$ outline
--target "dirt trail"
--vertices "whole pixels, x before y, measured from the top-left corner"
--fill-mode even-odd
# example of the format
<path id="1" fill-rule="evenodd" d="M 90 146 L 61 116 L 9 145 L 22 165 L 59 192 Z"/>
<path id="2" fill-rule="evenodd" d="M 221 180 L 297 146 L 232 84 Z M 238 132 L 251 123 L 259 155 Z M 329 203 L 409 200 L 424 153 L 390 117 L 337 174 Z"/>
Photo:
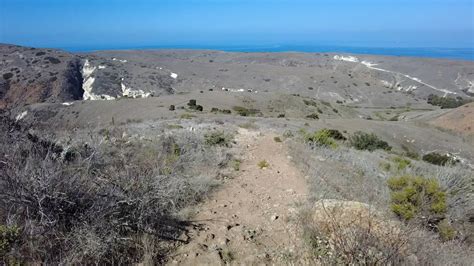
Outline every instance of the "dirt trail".
<path id="1" fill-rule="evenodd" d="M 220 265 L 228 263 L 233 264 L 284 264 L 293 263 L 300 259 L 295 255 L 301 253 L 302 247 L 301 235 L 295 220 L 297 203 L 306 201 L 307 190 L 305 181 L 299 170 L 292 165 L 284 144 L 275 142 L 273 134 L 262 134 L 241 129 L 236 138 L 238 144 L 243 151 L 242 160 L 239 173 L 220 188 L 209 200 L 198 207 L 200 211 L 194 219 L 203 225 L 200 230 L 196 229 L 191 231 L 189 244 L 181 246 L 170 260 L 170 264 L 189 265 Z M 266 160 L 271 165 L 266 169 L 260 169 L 256 164 L 262 160 Z"/>

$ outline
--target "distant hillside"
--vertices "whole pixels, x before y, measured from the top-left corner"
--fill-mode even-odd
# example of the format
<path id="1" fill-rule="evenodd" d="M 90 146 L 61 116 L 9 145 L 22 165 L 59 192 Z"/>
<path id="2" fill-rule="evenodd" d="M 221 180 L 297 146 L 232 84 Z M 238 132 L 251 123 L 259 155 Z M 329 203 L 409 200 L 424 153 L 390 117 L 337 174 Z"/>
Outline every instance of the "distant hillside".
<path id="1" fill-rule="evenodd" d="M 132 98 L 143 98 L 183 93 L 217 90 L 244 96 L 250 93 L 274 93 L 298 95 L 331 102 L 338 102 L 351 106 L 366 107 L 415 106 L 426 107 L 429 95 L 456 97 L 471 99 L 474 92 L 474 62 L 382 56 L 309 53 L 235 53 L 215 51 L 181 50 L 105 51 L 90 53 L 73 54 L 58 50 L 30 48 L 10 45 L 0 45 L 0 108 L 21 106 L 27 104 L 46 102 L 58 103 L 76 100 L 110 100 L 123 97 Z"/>
<path id="2" fill-rule="evenodd" d="M 431 122 L 434 125 L 456 131 L 461 133 L 468 134 L 474 134 L 474 102 L 462 106 L 452 110 L 442 116 L 437 118 Z"/>

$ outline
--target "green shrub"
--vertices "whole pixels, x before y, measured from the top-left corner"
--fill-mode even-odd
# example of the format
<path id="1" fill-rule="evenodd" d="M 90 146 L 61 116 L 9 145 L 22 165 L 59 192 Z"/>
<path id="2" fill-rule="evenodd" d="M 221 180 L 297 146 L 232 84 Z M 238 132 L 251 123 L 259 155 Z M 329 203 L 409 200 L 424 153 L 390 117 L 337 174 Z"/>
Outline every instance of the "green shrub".
<path id="1" fill-rule="evenodd" d="M 197 105 L 196 108 L 197 111 L 202 112 L 203 110 L 203 106 L 199 105 Z"/>
<path id="2" fill-rule="evenodd" d="M 391 160 L 397 164 L 397 170 L 401 170 L 400 171 L 405 169 L 409 166 L 411 165 L 411 161 L 405 158 L 399 157 L 391 158 L 393 159 Z"/>
<path id="3" fill-rule="evenodd" d="M 235 171 L 239 171 L 240 170 L 240 166 L 242 162 L 242 161 L 238 159 L 234 159 L 232 162 L 232 167 Z"/>
<path id="4" fill-rule="evenodd" d="M 187 105 L 191 108 L 195 107 L 197 102 L 195 99 L 191 99 L 191 101 L 190 99 Z"/>
<path id="5" fill-rule="evenodd" d="M 444 216 L 447 207 L 446 200 L 446 193 L 441 188 L 437 180 L 418 176 L 405 175 L 400 177 L 393 177 L 388 180 L 388 185 L 391 191 L 391 208 L 394 213 L 404 220 L 408 220 L 412 219 L 419 214 L 425 216 Z"/>
<path id="6" fill-rule="evenodd" d="M 440 237 L 443 241 L 448 241 L 453 240 L 456 236 L 456 231 L 446 218 L 437 225 L 437 229 Z"/>
<path id="7" fill-rule="evenodd" d="M 319 119 L 319 118 L 318 114 L 314 113 L 310 114 L 305 117 L 309 119 L 314 119 L 315 120 Z"/>
<path id="8" fill-rule="evenodd" d="M 427 154 L 425 154 L 422 158 L 422 160 L 432 164 L 442 166 L 449 165 L 453 165 L 457 163 L 457 161 L 451 157 L 447 155 L 442 155 L 438 153 L 434 152 L 431 153 Z"/>
<path id="9" fill-rule="evenodd" d="M 235 111 L 241 116 L 254 116 L 261 115 L 261 111 L 257 109 L 248 109 L 244 107 L 238 106 L 234 106 L 233 109 Z"/>
<path id="10" fill-rule="evenodd" d="M 310 106 L 317 107 L 317 103 L 315 101 L 311 100 L 309 100 L 303 99 L 304 104 L 308 106 Z"/>
<path id="11" fill-rule="evenodd" d="M 353 134 L 349 139 L 350 145 L 355 148 L 359 150 L 364 150 L 373 151 L 379 149 L 387 150 L 387 151 L 391 150 L 391 146 L 386 142 L 382 140 L 381 140 L 373 133 L 367 133 L 359 131 Z"/>
<path id="12" fill-rule="evenodd" d="M 306 142 L 314 143 L 315 144 L 319 146 L 329 147 L 333 148 L 337 148 L 338 144 L 337 143 L 333 137 L 334 133 L 335 132 L 329 129 L 323 129 L 310 134 L 306 133 L 304 137 Z"/>
<path id="13" fill-rule="evenodd" d="M 380 165 L 380 166 L 383 170 L 387 172 L 390 171 L 391 167 L 391 164 L 388 162 L 382 162 Z"/>
<path id="14" fill-rule="evenodd" d="M 169 110 L 171 111 L 175 111 L 175 105 L 170 105 Z"/>
<path id="15" fill-rule="evenodd" d="M 205 142 L 207 145 L 214 146 L 230 146 L 230 145 L 232 141 L 232 136 L 228 134 L 226 134 L 222 131 L 213 131 L 215 132 L 211 132 L 204 135 Z"/>
<path id="16" fill-rule="evenodd" d="M 442 97 L 435 95 L 432 94 L 428 96 L 428 98 L 427 103 L 432 105 L 441 107 L 442 109 L 451 108 L 456 108 L 472 101 L 472 100 L 463 99 L 462 97 L 450 98 L 452 97 Z"/>
<path id="17" fill-rule="evenodd" d="M 276 136 L 275 138 L 274 136 L 274 141 L 280 143 L 282 142 L 282 139 L 280 137 Z"/>
<path id="18" fill-rule="evenodd" d="M 261 161 L 256 165 L 261 169 L 267 168 L 271 165 L 265 160 L 261 160 L 263 161 Z"/>
<path id="19" fill-rule="evenodd" d="M 10 226 L 0 225 L 0 257 L 2 257 L 6 255 L 11 249 L 13 244 L 18 241 L 20 235 L 20 231 L 18 227 L 14 226 Z"/>
<path id="20" fill-rule="evenodd" d="M 182 113 L 184 114 L 181 114 L 180 118 L 183 119 L 191 119 L 197 116 L 194 116 L 196 115 L 186 113 Z"/>

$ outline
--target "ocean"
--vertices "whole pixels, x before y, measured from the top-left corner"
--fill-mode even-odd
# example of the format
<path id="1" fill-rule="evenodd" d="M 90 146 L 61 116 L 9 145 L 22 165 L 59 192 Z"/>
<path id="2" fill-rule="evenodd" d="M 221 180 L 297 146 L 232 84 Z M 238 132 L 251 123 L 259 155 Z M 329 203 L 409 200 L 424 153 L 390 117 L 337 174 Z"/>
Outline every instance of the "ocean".
<path id="1" fill-rule="evenodd" d="M 60 47 L 63 49 L 73 52 L 87 52 L 99 50 L 125 50 L 138 49 L 142 50 L 151 49 L 194 49 L 217 50 L 233 52 L 303 52 L 328 53 L 331 52 L 376 55 L 398 56 L 449 59 L 474 61 L 474 48 L 425 48 L 421 47 L 409 48 L 403 47 L 399 48 L 393 47 L 370 47 L 348 46 L 320 45 L 158 45 L 154 46 L 90 46 L 68 47 Z"/>

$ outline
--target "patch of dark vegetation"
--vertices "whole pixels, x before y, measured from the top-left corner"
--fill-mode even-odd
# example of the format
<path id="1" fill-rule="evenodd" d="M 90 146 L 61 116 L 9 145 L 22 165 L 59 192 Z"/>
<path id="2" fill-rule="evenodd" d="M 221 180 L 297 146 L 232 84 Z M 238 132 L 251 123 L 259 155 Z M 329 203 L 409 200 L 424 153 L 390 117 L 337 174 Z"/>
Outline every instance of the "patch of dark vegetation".
<path id="1" fill-rule="evenodd" d="M 222 131 L 213 131 L 215 132 L 211 132 L 204 135 L 205 142 L 207 145 L 214 146 L 223 146 L 230 147 L 233 139 L 233 136 Z"/>
<path id="2" fill-rule="evenodd" d="M 317 145 L 318 146 L 322 146 L 326 147 L 337 148 L 338 146 L 337 142 L 335 141 L 345 141 L 346 139 L 343 134 L 339 131 L 335 129 L 322 129 L 313 133 L 304 133 L 304 138 L 305 142 Z"/>
<path id="3" fill-rule="evenodd" d="M 231 110 L 225 109 L 218 109 L 220 108 L 213 107 L 211 110 L 212 113 L 217 113 L 230 114 L 232 113 Z"/>
<path id="4" fill-rule="evenodd" d="M 261 116 L 262 114 L 260 110 L 258 109 L 247 108 L 240 106 L 234 106 L 233 109 L 235 112 L 241 116 Z"/>
<path id="5" fill-rule="evenodd" d="M 350 145 L 356 149 L 360 150 L 364 150 L 373 151 L 379 149 L 390 151 L 392 148 L 387 142 L 382 140 L 378 138 L 378 136 L 373 133 L 367 133 L 359 131 L 357 131 L 349 137 L 349 141 Z"/>
<path id="6" fill-rule="evenodd" d="M 14 75 L 15 74 L 9 72 L 4 74 L 3 73 L 3 77 L 6 81 L 7 80 L 11 79 Z"/>
<path id="7" fill-rule="evenodd" d="M 170 105 L 169 108 L 170 111 L 175 111 L 175 105 Z"/>
<path id="8" fill-rule="evenodd" d="M 443 155 L 435 152 L 431 152 L 433 153 L 430 153 L 423 155 L 422 160 L 424 161 L 432 164 L 441 166 L 452 165 L 456 164 L 459 161 L 446 154 Z"/>
<path id="9" fill-rule="evenodd" d="M 313 100 L 311 100 L 303 99 L 304 104 L 308 106 L 310 106 L 317 107 L 317 103 Z"/>
<path id="10" fill-rule="evenodd" d="M 318 114 L 314 113 L 310 114 L 305 117 L 308 119 L 318 120 L 319 118 Z"/>
<path id="11" fill-rule="evenodd" d="M 472 100 L 464 99 L 461 97 L 451 98 L 453 97 L 442 97 L 435 95 L 432 94 L 428 96 L 427 103 L 432 105 L 441 107 L 443 109 L 456 108 L 465 104 L 472 102 Z"/>
<path id="12" fill-rule="evenodd" d="M 44 60 L 48 61 L 53 64 L 58 64 L 62 62 L 58 59 L 54 57 L 45 57 Z"/>
<path id="13" fill-rule="evenodd" d="M 24 265 L 40 263 L 56 265 L 93 264 L 109 265 L 116 264 L 133 264 L 142 262 L 147 258 L 151 261 L 162 263 L 164 255 L 185 231 L 191 222 L 177 218 L 177 213 L 185 207 L 197 203 L 212 187 L 212 180 L 201 176 L 199 169 L 224 167 L 227 160 L 225 155 L 216 155 L 217 148 L 204 145 L 204 138 L 176 135 L 145 141 L 119 138 L 123 132 L 107 131 L 105 141 L 95 144 L 77 144 L 61 151 L 48 140 L 41 140 L 36 136 L 27 137 L 27 131 L 8 118 L 0 117 L 0 234 L 0 250 L 2 263 Z M 220 140 L 215 143 L 220 145 L 227 142 Z"/>

